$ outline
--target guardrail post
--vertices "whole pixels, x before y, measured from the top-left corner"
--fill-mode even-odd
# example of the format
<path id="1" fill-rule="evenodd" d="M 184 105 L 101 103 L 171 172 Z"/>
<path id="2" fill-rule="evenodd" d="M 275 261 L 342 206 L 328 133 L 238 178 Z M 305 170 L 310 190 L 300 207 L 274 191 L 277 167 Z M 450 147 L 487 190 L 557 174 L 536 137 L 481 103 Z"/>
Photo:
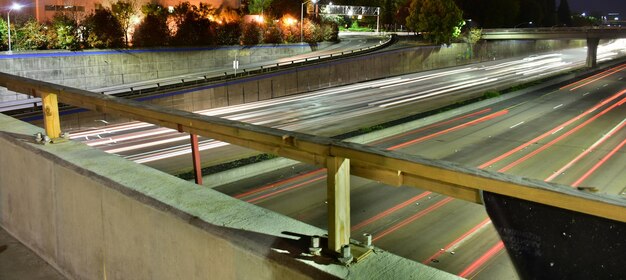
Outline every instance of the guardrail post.
<path id="1" fill-rule="evenodd" d="M 350 160 L 346 158 L 334 157 L 327 158 L 327 191 L 328 213 L 328 243 L 329 249 L 339 253 L 343 245 L 349 244 L 350 232 Z"/>
<path id="2" fill-rule="evenodd" d="M 194 171 L 195 183 L 199 185 L 202 185 L 202 170 L 199 151 L 198 136 L 195 134 L 191 133 L 190 136 L 192 152 L 193 165 Z"/>
<path id="3" fill-rule="evenodd" d="M 44 117 L 44 126 L 46 133 L 50 139 L 55 139 L 60 138 L 61 133 L 60 124 L 57 95 L 52 93 L 41 93 L 42 104 Z"/>

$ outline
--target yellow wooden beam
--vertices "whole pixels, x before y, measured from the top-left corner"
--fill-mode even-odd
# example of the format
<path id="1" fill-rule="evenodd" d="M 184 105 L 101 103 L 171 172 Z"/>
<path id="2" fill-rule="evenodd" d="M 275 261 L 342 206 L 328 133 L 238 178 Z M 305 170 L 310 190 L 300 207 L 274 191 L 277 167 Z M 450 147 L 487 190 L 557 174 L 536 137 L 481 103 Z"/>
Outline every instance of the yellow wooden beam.
<path id="1" fill-rule="evenodd" d="M 345 158 L 331 157 L 327 159 L 327 188 L 328 222 L 328 243 L 329 249 L 338 252 L 341 250 L 342 246 L 350 243 L 350 160 Z"/>
<path id="2" fill-rule="evenodd" d="M 60 137 L 61 133 L 58 105 L 57 95 L 52 93 L 42 93 L 41 95 L 43 112 L 44 118 L 44 127 L 47 135 L 52 139 L 56 139 Z"/>

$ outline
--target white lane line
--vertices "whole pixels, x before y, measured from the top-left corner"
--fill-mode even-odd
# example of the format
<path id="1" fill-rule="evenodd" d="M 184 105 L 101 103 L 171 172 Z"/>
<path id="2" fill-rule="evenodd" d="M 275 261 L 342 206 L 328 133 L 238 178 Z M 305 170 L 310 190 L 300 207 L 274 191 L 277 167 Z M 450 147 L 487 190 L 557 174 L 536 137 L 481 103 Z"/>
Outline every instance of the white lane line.
<path id="1" fill-rule="evenodd" d="M 552 133 L 552 135 L 553 135 L 564 129 L 564 127 L 560 127 L 560 128 Z"/>
<path id="2" fill-rule="evenodd" d="M 608 84 L 605 84 L 601 87 L 605 87 L 609 85 Z"/>
<path id="3" fill-rule="evenodd" d="M 553 108 L 553 109 L 557 109 L 563 106 L 563 104 L 559 104 L 561 105 L 558 105 L 554 107 Z"/>
<path id="4" fill-rule="evenodd" d="M 582 95 L 585 96 L 591 93 L 592 92 L 587 92 Z"/>
<path id="5" fill-rule="evenodd" d="M 512 129 L 516 127 L 525 123 L 525 121 L 523 121 L 510 127 Z"/>

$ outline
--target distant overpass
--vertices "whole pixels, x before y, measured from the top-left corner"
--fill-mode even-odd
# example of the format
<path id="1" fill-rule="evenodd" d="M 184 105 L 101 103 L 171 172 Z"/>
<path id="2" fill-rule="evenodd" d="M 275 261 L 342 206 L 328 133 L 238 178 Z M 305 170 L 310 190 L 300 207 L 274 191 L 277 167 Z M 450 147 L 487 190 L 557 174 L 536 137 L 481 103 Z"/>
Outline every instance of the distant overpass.
<path id="1" fill-rule="evenodd" d="M 566 27 L 557 27 L 553 28 L 524 28 L 502 29 L 484 29 L 482 33 L 482 39 L 489 40 L 543 40 L 566 39 L 586 39 L 588 48 L 586 67 L 595 67 L 597 63 L 597 49 L 600 39 L 613 39 L 626 38 L 626 28 L 620 27 L 578 27 L 574 28 Z"/>

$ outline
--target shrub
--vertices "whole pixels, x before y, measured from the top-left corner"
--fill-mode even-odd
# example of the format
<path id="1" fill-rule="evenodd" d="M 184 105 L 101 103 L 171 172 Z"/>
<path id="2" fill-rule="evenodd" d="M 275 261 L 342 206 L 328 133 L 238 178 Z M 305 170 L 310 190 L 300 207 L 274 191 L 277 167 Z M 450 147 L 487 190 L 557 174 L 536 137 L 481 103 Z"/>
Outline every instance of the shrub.
<path id="1" fill-rule="evenodd" d="M 87 45 L 94 48 L 120 48 L 124 46 L 124 35 L 125 33 L 118 19 L 113 14 L 111 10 L 106 8 L 104 9 L 99 9 L 85 18 L 84 22 Z"/>

